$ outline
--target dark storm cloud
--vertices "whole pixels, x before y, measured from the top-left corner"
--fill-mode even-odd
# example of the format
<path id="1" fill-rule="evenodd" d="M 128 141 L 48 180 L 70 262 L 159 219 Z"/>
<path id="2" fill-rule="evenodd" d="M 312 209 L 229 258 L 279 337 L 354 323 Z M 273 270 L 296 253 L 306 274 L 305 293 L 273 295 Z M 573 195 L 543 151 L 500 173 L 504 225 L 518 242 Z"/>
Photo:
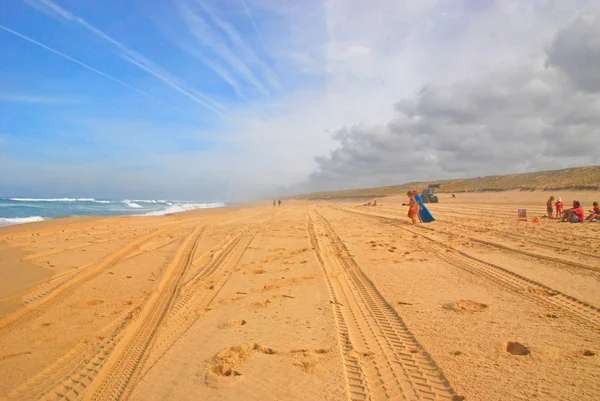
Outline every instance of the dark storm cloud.
<path id="1" fill-rule="evenodd" d="M 600 47 L 600 19 L 597 12 L 587 12 L 557 33 L 548 50 L 546 66 L 525 64 L 510 70 L 502 70 L 478 79 L 460 81 L 447 84 L 427 84 L 414 98 L 401 100 L 395 105 L 396 117 L 385 126 L 355 126 L 339 130 L 334 137 L 341 145 L 327 157 L 317 158 L 318 168 L 310 177 L 307 189 L 316 190 L 382 185 L 417 180 L 518 172 L 600 163 Z"/>
<path id="2" fill-rule="evenodd" d="M 548 65 L 561 69 L 572 81 L 581 90 L 592 92 L 600 92 L 600 13 L 598 9 L 582 14 L 572 23 L 557 33 L 551 46 L 548 51 Z"/>

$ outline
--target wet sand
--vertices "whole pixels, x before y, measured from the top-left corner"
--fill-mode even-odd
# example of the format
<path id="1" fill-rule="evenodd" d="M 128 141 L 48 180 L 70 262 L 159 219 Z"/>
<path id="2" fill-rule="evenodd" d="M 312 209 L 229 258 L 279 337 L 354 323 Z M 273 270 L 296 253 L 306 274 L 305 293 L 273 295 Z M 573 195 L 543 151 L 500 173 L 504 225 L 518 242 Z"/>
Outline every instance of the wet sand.
<path id="1" fill-rule="evenodd" d="M 280 208 L 258 206 L 188 212 L 171 216 L 69 219 L 0 228 L 0 399 L 188 400 L 289 399 L 326 400 L 364 399 L 489 400 L 600 400 L 600 223 L 575 225 L 544 219 L 538 223 L 516 221 L 517 208 L 527 207 L 530 216 L 543 215 L 547 192 L 510 192 L 440 195 L 440 204 L 430 205 L 437 222 L 409 226 L 403 197 L 378 199 L 379 207 L 360 207 L 355 204 L 289 201 Z M 588 210 L 597 193 L 562 193 L 565 204 L 578 198 Z"/>

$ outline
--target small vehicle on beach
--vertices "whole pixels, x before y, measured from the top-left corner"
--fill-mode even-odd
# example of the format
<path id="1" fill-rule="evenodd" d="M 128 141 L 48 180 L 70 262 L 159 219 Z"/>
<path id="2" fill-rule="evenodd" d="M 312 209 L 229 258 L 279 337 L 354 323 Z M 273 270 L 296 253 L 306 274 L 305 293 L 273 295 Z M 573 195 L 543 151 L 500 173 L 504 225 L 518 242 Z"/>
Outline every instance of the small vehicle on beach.
<path id="1" fill-rule="evenodd" d="M 427 188 L 422 191 L 421 197 L 424 203 L 438 203 L 439 201 L 438 197 L 435 193 L 435 189 L 440 187 L 440 184 L 432 184 Z"/>

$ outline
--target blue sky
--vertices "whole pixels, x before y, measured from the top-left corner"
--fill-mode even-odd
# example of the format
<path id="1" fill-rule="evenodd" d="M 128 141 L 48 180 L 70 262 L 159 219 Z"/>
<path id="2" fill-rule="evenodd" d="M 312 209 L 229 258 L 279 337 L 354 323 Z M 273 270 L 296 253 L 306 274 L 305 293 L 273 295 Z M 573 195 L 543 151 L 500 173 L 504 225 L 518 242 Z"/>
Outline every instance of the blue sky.
<path id="1" fill-rule="evenodd" d="M 273 48 L 269 49 L 258 27 L 278 33 L 280 40 L 296 28 L 277 16 L 277 11 L 242 1 L 179 1 L 175 2 L 122 0 L 95 2 L 35 0 L 19 1 L 2 0 L 0 16 L 0 46 L 2 50 L 0 88 L 2 153 L 22 163 L 47 164 L 84 169 L 91 165 L 111 166 L 114 171 L 161 168 L 150 158 L 188 153 L 217 153 L 227 139 L 233 119 L 242 118 L 241 108 L 276 101 L 294 90 L 298 85 L 318 87 L 323 82 L 317 74 L 304 72 L 276 56 L 284 42 L 270 42 Z M 27 186 L 13 189 L 36 195 L 53 189 L 41 182 L 38 188 Z M 267 116 L 272 112 L 268 105 L 253 110 L 253 116 Z M 317 19 L 312 20 L 315 32 L 324 29 Z"/>
<path id="2" fill-rule="evenodd" d="M 525 72 L 533 64 L 543 66 L 553 39 L 562 28 L 596 2 L 581 1 L 550 5 L 543 2 L 443 1 L 409 1 L 309 0 L 301 2 L 266 0 L 180 0 L 168 1 L 111 0 L 95 1 L 56 0 L 0 0 L 0 169 L 0 196 L 86 196 L 127 198 L 245 199 L 319 188 L 402 182 L 411 179 L 402 166 L 379 165 L 359 180 L 355 173 L 345 180 L 326 170 L 345 146 L 339 132 L 349 128 L 369 127 L 368 138 L 377 138 L 396 117 L 395 104 L 401 101 L 416 101 L 428 84 L 449 85 L 515 68 Z M 594 161 L 582 159 L 549 159 L 538 165 L 518 165 L 523 170 L 545 167 L 561 167 Z M 455 171 L 440 164 L 423 179 L 470 173 L 466 169 Z M 442 157 L 443 149 L 435 155 L 421 154 L 422 160 Z M 503 170 L 500 160 L 489 171 Z M 343 159 L 352 161 L 353 151 Z"/>

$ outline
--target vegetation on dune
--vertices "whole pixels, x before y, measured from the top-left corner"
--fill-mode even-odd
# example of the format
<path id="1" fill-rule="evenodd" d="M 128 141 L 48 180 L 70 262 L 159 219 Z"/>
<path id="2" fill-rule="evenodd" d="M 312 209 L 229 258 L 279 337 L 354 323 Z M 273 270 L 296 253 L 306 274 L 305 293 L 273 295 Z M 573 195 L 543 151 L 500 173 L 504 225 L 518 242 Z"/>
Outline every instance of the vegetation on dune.
<path id="1" fill-rule="evenodd" d="M 557 170 L 497 176 L 488 176 L 469 178 L 422 182 L 412 182 L 399 185 L 371 188 L 312 193 L 294 197 L 298 199 L 314 200 L 338 198 L 365 198 L 382 197 L 402 194 L 411 189 L 416 189 L 420 191 L 432 184 L 441 184 L 435 192 L 444 193 L 477 192 L 517 190 L 529 191 L 538 190 L 569 190 L 600 190 L 600 165 Z"/>

